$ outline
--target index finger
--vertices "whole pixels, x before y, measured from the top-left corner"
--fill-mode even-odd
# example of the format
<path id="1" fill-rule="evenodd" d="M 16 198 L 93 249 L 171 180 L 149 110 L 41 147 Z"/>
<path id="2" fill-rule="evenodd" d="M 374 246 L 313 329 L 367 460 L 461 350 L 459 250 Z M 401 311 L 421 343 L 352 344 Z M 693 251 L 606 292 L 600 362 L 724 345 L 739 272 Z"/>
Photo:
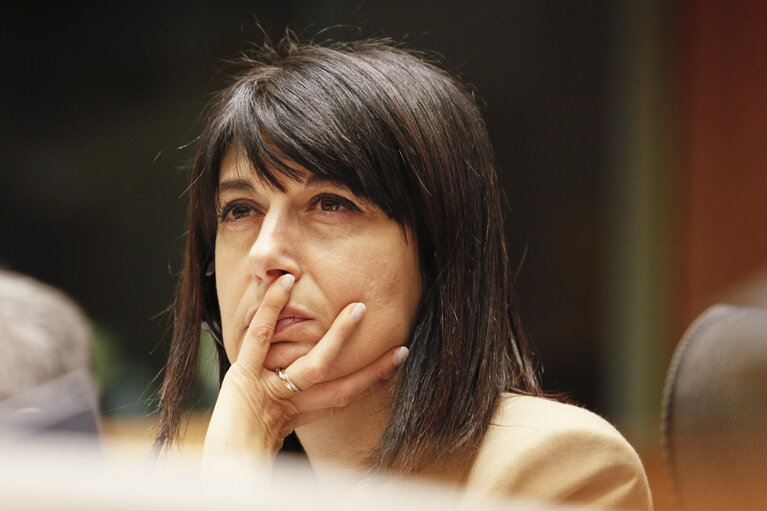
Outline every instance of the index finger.
<path id="1" fill-rule="evenodd" d="M 275 280 L 267 290 L 245 334 L 238 356 L 238 363 L 241 359 L 245 365 L 255 370 L 261 370 L 280 313 L 289 300 L 291 290 L 296 278 L 291 274 L 286 274 Z"/>

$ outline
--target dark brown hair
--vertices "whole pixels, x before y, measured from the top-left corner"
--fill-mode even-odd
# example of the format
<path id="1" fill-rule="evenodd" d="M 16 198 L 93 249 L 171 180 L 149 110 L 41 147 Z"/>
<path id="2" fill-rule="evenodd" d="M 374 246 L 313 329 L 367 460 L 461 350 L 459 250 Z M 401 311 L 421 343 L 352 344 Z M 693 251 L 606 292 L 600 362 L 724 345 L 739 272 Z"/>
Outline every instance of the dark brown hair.
<path id="1" fill-rule="evenodd" d="M 234 142 L 241 143 L 257 173 L 280 189 L 280 177 L 294 173 L 284 162 L 285 158 L 321 177 L 347 186 L 352 192 L 377 204 L 390 218 L 411 229 L 417 240 L 424 294 L 408 343 L 410 354 L 399 374 L 387 426 L 371 458 L 374 467 L 410 472 L 431 464 L 437 455 L 444 460 L 470 452 L 478 445 L 504 391 L 540 394 L 529 350 L 518 321 L 503 233 L 503 222 L 494 159 L 485 124 L 469 88 L 419 55 L 382 40 L 327 45 L 299 44 L 290 36 L 275 47 L 265 46 L 257 56 L 243 60 L 244 70 L 214 101 L 198 146 L 191 177 L 187 245 L 182 276 L 174 305 L 175 330 L 160 396 L 160 429 L 157 442 L 161 447 L 176 435 L 194 374 L 202 320 L 216 325 L 217 304 L 211 276 L 205 274 L 214 253 L 216 226 L 215 207 L 221 159 Z M 222 348 L 217 344 L 221 379 L 230 365 Z"/>

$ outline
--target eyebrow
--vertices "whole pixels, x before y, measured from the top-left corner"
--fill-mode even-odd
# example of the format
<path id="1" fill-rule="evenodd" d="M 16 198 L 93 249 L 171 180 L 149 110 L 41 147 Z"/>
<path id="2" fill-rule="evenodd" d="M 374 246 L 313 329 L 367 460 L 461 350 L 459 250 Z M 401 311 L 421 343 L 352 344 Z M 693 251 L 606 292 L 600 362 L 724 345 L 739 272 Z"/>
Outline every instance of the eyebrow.
<path id="1" fill-rule="evenodd" d="M 249 181 L 242 179 L 233 179 L 224 181 L 219 184 L 219 193 L 225 191 L 231 190 L 235 191 L 239 191 L 254 192 L 255 190 L 251 183 Z"/>
<path id="2" fill-rule="evenodd" d="M 313 187 L 331 184 L 336 185 L 340 184 L 315 174 L 311 174 L 305 182 L 305 186 L 309 187 Z"/>

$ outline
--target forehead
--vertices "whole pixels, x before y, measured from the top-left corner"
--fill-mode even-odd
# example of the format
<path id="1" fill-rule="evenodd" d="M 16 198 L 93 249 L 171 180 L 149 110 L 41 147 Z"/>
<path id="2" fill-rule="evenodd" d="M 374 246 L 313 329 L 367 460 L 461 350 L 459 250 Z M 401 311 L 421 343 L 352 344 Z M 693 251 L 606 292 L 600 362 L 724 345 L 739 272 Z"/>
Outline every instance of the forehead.
<path id="1" fill-rule="evenodd" d="M 271 191 L 286 192 L 292 188 L 291 183 L 305 189 L 310 189 L 328 185 L 341 188 L 350 191 L 347 184 L 329 179 L 314 173 L 287 158 L 280 159 L 278 164 L 285 168 L 270 168 L 269 172 L 277 178 L 276 182 L 269 179 L 253 165 L 242 145 L 238 144 L 229 148 L 222 159 L 216 188 L 215 201 L 219 200 L 221 194 L 229 190 L 236 191 L 254 191 L 262 187 Z M 358 200 L 371 207 L 378 205 L 363 196 L 357 196 Z"/>
<path id="2" fill-rule="evenodd" d="M 240 179 L 250 180 L 254 178 L 262 184 L 269 186 L 273 186 L 254 166 L 248 157 L 244 147 L 239 142 L 229 147 L 226 151 L 221 161 L 219 175 L 219 184 L 227 180 Z M 291 179 L 297 182 L 306 182 L 316 179 L 312 173 L 300 165 L 285 158 L 279 161 L 291 171 L 292 176 L 284 175 L 282 179 Z"/>

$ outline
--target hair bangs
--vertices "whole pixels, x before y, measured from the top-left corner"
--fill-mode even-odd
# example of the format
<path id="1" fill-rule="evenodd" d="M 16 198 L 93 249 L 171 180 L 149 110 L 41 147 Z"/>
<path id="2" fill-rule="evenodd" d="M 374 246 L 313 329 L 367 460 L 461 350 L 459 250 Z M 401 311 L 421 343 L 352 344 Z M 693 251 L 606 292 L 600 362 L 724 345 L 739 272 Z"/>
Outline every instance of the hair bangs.
<path id="1" fill-rule="evenodd" d="M 359 86 L 352 87 L 337 75 L 346 75 L 323 65 L 324 72 L 299 66 L 286 67 L 277 72 L 241 78 L 225 101 L 218 116 L 219 124 L 214 146 L 224 148 L 215 164 L 219 165 L 225 151 L 237 144 L 241 145 L 254 171 L 261 180 L 283 191 L 282 178 L 299 180 L 301 168 L 323 179 L 349 188 L 351 192 L 376 204 L 385 214 L 399 223 L 411 225 L 413 221 L 412 205 L 406 204 L 408 171 L 398 141 L 389 128 L 390 120 L 381 118 L 376 105 L 366 104 L 372 96 Z"/>
<path id="2" fill-rule="evenodd" d="M 225 129 L 217 145 L 230 150 L 237 146 L 241 147 L 257 177 L 265 183 L 281 191 L 286 191 L 282 182 L 284 178 L 299 180 L 301 176 L 301 170 L 285 161 L 289 159 L 280 148 L 287 144 L 275 141 L 273 122 L 269 122 L 275 116 L 269 103 L 258 97 L 258 83 L 244 82 L 235 89 L 225 108 L 226 114 Z M 304 167 L 299 161 L 294 163 Z"/>

